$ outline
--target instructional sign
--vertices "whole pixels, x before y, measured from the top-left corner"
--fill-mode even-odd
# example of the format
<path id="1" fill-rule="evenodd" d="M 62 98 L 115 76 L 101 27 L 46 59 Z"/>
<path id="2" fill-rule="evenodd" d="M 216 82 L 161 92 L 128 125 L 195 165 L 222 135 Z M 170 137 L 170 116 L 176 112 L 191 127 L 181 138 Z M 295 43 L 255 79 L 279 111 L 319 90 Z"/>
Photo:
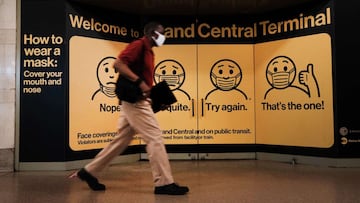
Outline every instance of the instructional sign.
<path id="1" fill-rule="evenodd" d="M 199 80 L 199 127 L 202 131 L 203 139 L 198 143 L 205 144 L 255 144 L 255 126 L 254 103 L 254 45 L 231 45 L 199 45 L 198 61 L 199 73 L 198 82 Z"/>
<path id="2" fill-rule="evenodd" d="M 319 34 L 256 44 L 255 47 L 255 65 L 256 69 L 255 76 L 256 81 L 255 85 L 256 105 L 256 143 L 265 144 L 327 148 L 332 146 L 334 142 L 334 134 L 333 129 L 334 125 L 333 108 L 332 65 L 332 59 L 331 38 L 327 33 Z"/>
<path id="3" fill-rule="evenodd" d="M 121 109 L 118 98 L 115 93 L 115 86 L 118 74 L 112 66 L 118 54 L 128 44 L 126 43 L 78 36 L 74 36 L 70 39 L 69 48 L 69 66 L 70 72 L 69 80 L 70 84 L 69 93 L 69 145 L 74 151 L 90 149 L 97 149 L 102 148 L 112 141 L 117 132 L 117 122 Z M 140 142 L 135 139 L 132 144 Z"/>
<path id="4" fill-rule="evenodd" d="M 261 150 L 271 148 L 284 153 L 301 153 L 309 147 L 314 155 L 318 152 L 328 155 L 337 152 L 339 146 L 358 153 L 358 126 L 345 113 L 341 114 L 344 121 L 338 126 L 335 98 L 334 86 L 337 72 L 334 57 L 334 0 L 319 4 L 315 3 L 311 9 L 301 8 L 272 15 L 255 15 L 248 18 L 238 15 L 221 18 L 214 16 L 171 16 L 159 18 L 165 29 L 166 43 L 161 47 L 153 47 L 155 57 L 154 84 L 166 80 L 178 101 L 156 115 L 166 144 L 182 147 L 215 146 L 214 152 L 221 152 L 228 147 L 236 152 L 238 146 L 254 146 Z M 122 13 L 107 15 L 109 10 L 85 7 L 68 1 L 41 2 L 21 1 L 21 15 L 19 89 L 20 98 L 19 145 L 20 162 L 75 160 L 83 156 L 88 159 L 114 139 L 117 133 L 117 122 L 122 109 L 115 94 L 115 84 L 118 74 L 113 67 L 113 63 L 120 52 L 133 40 L 142 36 L 142 29 L 147 17 Z M 130 145 L 136 150 L 146 144 L 136 134 Z"/>
<path id="5" fill-rule="evenodd" d="M 23 75 L 22 90 L 22 94 L 41 94 L 44 90 L 44 87 L 48 87 L 46 89 L 53 86 L 61 86 L 63 78 L 63 72 L 57 69 L 59 59 L 62 54 L 62 50 L 61 46 L 63 43 L 63 37 L 52 34 L 47 36 L 31 34 L 29 34 L 23 34 L 23 59 L 22 63 L 23 69 L 22 77 Z"/>

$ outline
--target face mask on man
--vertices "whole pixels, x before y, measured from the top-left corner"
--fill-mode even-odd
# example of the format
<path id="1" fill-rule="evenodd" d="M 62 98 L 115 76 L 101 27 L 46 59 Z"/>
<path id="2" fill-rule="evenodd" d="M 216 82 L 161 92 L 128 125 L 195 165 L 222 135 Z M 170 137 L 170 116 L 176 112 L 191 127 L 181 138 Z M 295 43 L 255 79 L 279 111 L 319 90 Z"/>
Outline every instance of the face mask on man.
<path id="1" fill-rule="evenodd" d="M 165 35 L 162 34 L 156 31 L 154 31 L 158 36 L 157 40 L 155 37 L 152 37 L 152 38 L 158 47 L 163 45 L 165 41 Z"/>

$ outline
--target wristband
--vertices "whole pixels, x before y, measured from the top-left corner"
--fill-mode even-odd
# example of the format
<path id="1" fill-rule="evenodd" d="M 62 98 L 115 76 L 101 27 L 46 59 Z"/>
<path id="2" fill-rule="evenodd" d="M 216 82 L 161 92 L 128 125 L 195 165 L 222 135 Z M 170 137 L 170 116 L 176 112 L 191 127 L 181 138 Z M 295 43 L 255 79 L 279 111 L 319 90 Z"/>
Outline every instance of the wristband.
<path id="1" fill-rule="evenodd" d="M 138 86 L 142 83 L 143 80 L 139 77 L 134 83 Z"/>

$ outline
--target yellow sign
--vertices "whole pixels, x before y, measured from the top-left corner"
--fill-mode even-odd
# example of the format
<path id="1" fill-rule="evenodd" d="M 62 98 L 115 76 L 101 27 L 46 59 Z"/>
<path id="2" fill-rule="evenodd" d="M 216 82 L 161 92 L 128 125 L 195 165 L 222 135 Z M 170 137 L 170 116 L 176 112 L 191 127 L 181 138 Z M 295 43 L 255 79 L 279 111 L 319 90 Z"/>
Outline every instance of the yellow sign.
<path id="1" fill-rule="evenodd" d="M 102 148 L 108 144 L 116 135 L 118 118 L 121 111 L 115 92 L 115 86 L 117 75 L 113 67 L 113 63 L 119 52 L 128 44 L 124 43 L 85 37 L 75 36 L 70 39 L 69 50 L 69 114 L 69 140 L 71 149 L 75 151 L 82 150 Z M 133 144 L 138 144 L 140 140 L 134 139 Z"/>
<path id="2" fill-rule="evenodd" d="M 327 148 L 332 146 L 334 142 L 333 123 L 333 104 L 331 39 L 328 34 L 318 34 L 257 44 L 255 46 L 255 93 L 256 97 L 255 101 L 256 105 L 256 144 L 264 144 Z"/>
<path id="3" fill-rule="evenodd" d="M 154 82 L 156 83 L 163 80 L 166 80 L 170 88 L 176 97 L 178 101 L 165 110 L 161 111 L 156 114 L 163 132 L 163 136 L 166 144 L 197 144 L 197 139 L 198 135 L 196 125 L 197 127 L 197 117 L 196 115 L 197 107 L 195 103 L 197 99 L 197 88 L 196 84 L 197 78 L 196 49 L 196 45 L 165 45 L 159 48 L 154 48 L 156 64 L 154 72 Z"/>
<path id="4" fill-rule="evenodd" d="M 166 80 L 178 101 L 167 109 L 156 114 L 166 144 L 263 144 L 327 148 L 332 146 L 334 142 L 333 127 L 332 72 L 331 39 L 327 33 L 300 37 L 256 44 L 238 44 L 218 45 L 214 44 L 192 45 L 165 45 L 160 48 L 154 47 L 155 57 L 154 83 Z M 115 92 L 116 73 L 112 66 L 116 56 L 128 44 L 124 43 L 76 36 L 70 39 L 70 77 L 69 98 L 70 121 L 69 128 L 70 145 L 73 150 L 102 148 L 116 136 L 116 123 L 121 110 Z M 136 135 L 131 145 L 144 144 Z"/>
<path id="5" fill-rule="evenodd" d="M 253 45 L 166 45 L 158 49 L 154 49 L 156 52 L 157 66 L 155 68 L 155 81 L 167 80 L 178 100 L 178 102 L 170 107 L 166 110 L 157 114 L 167 144 L 242 144 L 255 143 L 254 105 L 253 99 L 254 95 Z"/>
<path id="6" fill-rule="evenodd" d="M 199 95 L 199 99 L 197 103 L 199 104 L 199 128 L 204 134 L 204 138 L 198 143 L 205 144 L 255 144 L 254 92 L 254 78 L 253 45 L 212 45 L 199 45 L 198 50 Z"/>

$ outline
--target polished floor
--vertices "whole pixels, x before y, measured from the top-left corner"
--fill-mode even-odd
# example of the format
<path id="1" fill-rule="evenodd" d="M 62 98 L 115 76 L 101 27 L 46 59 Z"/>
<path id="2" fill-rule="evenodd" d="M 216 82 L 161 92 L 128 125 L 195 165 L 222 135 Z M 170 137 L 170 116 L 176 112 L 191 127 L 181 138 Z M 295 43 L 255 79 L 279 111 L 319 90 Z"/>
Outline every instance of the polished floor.
<path id="1" fill-rule="evenodd" d="M 106 191 L 98 192 L 90 191 L 85 183 L 77 179 L 68 179 L 67 177 L 72 171 L 33 171 L 0 173 L 0 203 L 7 203 L 123 203 L 158 203 L 162 202 L 179 203 L 193 202 L 206 203 L 225 203 L 230 202 L 239 203 L 243 202 L 254 203 L 351 203 L 360 202 L 360 168 L 332 168 L 323 166 L 299 165 L 269 161 L 249 160 L 195 160 L 191 161 L 171 161 L 172 169 L 176 182 L 190 187 L 190 192 L 185 196 L 154 195 L 150 169 L 148 161 L 142 161 L 131 163 L 125 163 L 113 165 L 107 168 L 99 179 L 108 187 Z"/>

